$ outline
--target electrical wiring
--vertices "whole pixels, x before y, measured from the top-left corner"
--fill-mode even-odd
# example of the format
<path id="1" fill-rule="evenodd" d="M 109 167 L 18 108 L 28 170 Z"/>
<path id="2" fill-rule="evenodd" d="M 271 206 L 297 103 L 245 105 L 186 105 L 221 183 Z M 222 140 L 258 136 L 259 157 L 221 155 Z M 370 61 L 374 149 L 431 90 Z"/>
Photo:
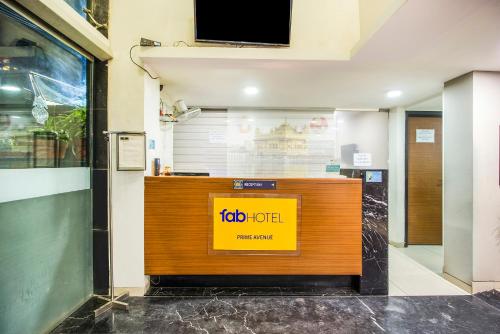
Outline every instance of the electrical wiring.
<path id="1" fill-rule="evenodd" d="M 193 46 L 188 43 L 182 40 L 178 40 L 178 41 L 173 42 L 172 46 L 175 47 L 181 47 L 179 46 L 183 45 L 187 47 L 191 47 Z"/>
<path id="2" fill-rule="evenodd" d="M 139 46 L 141 45 L 138 44 L 134 45 L 130 48 L 129 53 L 130 60 L 138 67 L 148 74 L 150 78 L 154 80 L 159 79 L 159 77 L 153 77 L 149 71 L 145 68 L 134 61 L 132 56 L 132 52 L 134 48 Z"/>

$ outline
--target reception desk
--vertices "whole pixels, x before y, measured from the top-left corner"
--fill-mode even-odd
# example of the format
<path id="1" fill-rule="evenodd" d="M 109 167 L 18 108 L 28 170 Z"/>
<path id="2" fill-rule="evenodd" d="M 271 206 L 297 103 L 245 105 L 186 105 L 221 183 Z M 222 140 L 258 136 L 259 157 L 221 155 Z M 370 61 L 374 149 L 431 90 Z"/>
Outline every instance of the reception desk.
<path id="1" fill-rule="evenodd" d="M 234 189 L 234 178 L 168 176 L 168 177 L 145 177 L 145 249 L 145 275 L 362 275 L 362 180 L 325 178 L 307 179 L 285 178 L 276 180 L 275 189 Z M 214 208 L 214 198 L 240 198 L 244 199 L 275 198 L 291 199 L 293 219 L 293 232 L 286 237 L 294 238 L 291 248 L 265 250 L 240 250 L 218 248 L 214 241 L 216 231 L 223 238 L 225 232 L 214 230 L 215 220 L 220 219 L 234 231 L 243 226 L 243 217 L 223 215 L 228 212 Z M 269 212 L 268 223 L 276 223 L 275 227 L 283 230 L 288 225 L 281 225 L 283 217 L 279 212 L 274 216 Z M 252 234 L 240 233 L 235 238 L 253 238 Z M 258 237 L 271 239 L 270 244 L 274 235 L 270 233 Z"/>

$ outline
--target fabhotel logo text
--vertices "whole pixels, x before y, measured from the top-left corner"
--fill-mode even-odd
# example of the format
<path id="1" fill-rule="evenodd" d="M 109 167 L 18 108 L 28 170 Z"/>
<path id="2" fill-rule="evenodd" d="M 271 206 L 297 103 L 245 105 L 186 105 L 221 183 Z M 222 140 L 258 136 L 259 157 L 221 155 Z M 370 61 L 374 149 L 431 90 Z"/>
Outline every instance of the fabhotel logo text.
<path id="1" fill-rule="evenodd" d="M 213 250 L 276 250 L 293 251 L 297 249 L 297 198 L 238 197 L 220 197 L 213 199 Z"/>

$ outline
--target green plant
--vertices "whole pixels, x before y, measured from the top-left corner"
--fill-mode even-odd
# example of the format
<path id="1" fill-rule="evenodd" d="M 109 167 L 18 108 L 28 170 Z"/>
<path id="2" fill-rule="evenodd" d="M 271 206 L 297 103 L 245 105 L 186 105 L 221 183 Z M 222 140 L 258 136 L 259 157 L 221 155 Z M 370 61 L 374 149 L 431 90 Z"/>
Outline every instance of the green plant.
<path id="1" fill-rule="evenodd" d="M 79 140 L 86 137 L 86 129 L 87 111 L 85 107 L 79 107 L 72 110 L 69 114 L 64 116 L 62 120 L 61 128 L 71 141 Z"/>
<path id="2" fill-rule="evenodd" d="M 86 137 L 86 131 L 87 111 L 85 107 L 79 107 L 72 110 L 64 119 L 63 123 L 63 127 L 65 132 L 68 136 L 70 143 L 71 149 L 73 156 L 79 160 L 86 160 L 86 147 L 84 141 Z"/>
<path id="3" fill-rule="evenodd" d="M 43 127 L 39 127 L 32 130 L 33 131 L 42 131 L 54 133 L 56 134 L 59 140 L 67 142 L 71 141 L 73 142 L 86 136 L 86 121 L 87 113 L 85 107 L 79 107 L 72 110 L 69 114 L 65 114 L 54 116 L 49 116 Z"/>
<path id="4" fill-rule="evenodd" d="M 35 129 L 38 131 L 42 130 L 42 131 L 54 133 L 56 134 L 58 139 L 62 141 L 68 142 L 70 137 L 64 126 L 65 122 L 66 115 L 60 115 L 56 116 L 50 116 L 47 120 L 44 125 L 41 129 Z"/>

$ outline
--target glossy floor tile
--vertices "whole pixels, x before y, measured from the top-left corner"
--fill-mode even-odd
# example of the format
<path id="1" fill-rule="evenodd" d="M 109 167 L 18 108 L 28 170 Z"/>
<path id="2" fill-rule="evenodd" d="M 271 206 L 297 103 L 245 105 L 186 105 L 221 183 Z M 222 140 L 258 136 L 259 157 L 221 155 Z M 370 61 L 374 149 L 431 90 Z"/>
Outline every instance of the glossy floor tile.
<path id="1" fill-rule="evenodd" d="M 208 298 L 129 297 L 130 311 L 114 311 L 97 320 L 93 318 L 90 307 L 84 308 L 73 315 L 60 325 L 53 333 L 243 333 L 301 333 L 470 333 L 497 333 L 500 326 L 500 310 L 480 298 L 472 296 L 392 297 L 362 297 L 356 296 L 334 297 L 222 297 L 216 296 Z"/>
<path id="2" fill-rule="evenodd" d="M 278 296 L 285 297 L 290 296 L 294 297 L 319 296 L 352 296 L 359 295 L 358 292 L 349 287 L 247 287 L 243 288 L 233 287 L 226 287 L 222 288 L 214 287 L 152 287 L 147 291 L 146 296 L 161 297 L 236 297 L 247 296 L 251 297 L 262 296 Z"/>
<path id="3" fill-rule="evenodd" d="M 477 297 L 481 299 L 492 306 L 500 310 L 500 291 L 498 290 L 492 290 L 488 291 L 485 291 L 474 295 Z"/>
<path id="4" fill-rule="evenodd" d="M 468 292 L 451 283 L 440 275 L 418 262 L 407 254 L 405 249 L 389 246 L 389 295 L 394 296 L 399 296 L 403 295 L 412 296 L 452 295 L 467 295 Z M 431 253 L 430 249 L 425 251 Z"/>

